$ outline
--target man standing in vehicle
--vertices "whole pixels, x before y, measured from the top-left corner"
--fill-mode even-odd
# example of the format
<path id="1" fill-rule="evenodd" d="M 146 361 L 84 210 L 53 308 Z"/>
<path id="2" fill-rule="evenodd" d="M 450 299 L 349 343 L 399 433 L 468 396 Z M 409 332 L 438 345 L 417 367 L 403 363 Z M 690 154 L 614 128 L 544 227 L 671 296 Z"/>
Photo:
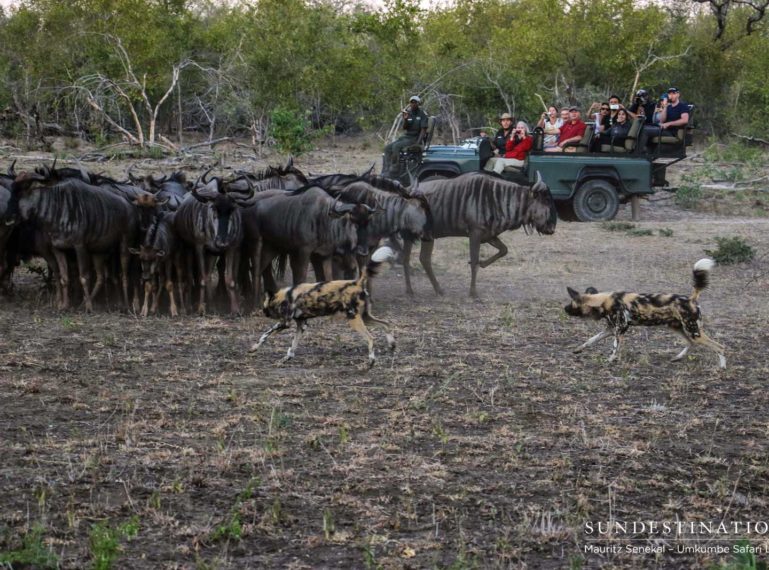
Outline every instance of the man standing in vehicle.
<path id="1" fill-rule="evenodd" d="M 420 108 L 421 100 L 419 96 L 415 95 L 409 99 L 409 106 L 402 111 L 402 123 L 403 128 L 406 132 L 396 140 L 385 147 L 382 174 L 391 178 L 396 178 L 400 175 L 398 163 L 400 151 L 404 148 L 421 143 L 426 139 L 429 116 Z"/>

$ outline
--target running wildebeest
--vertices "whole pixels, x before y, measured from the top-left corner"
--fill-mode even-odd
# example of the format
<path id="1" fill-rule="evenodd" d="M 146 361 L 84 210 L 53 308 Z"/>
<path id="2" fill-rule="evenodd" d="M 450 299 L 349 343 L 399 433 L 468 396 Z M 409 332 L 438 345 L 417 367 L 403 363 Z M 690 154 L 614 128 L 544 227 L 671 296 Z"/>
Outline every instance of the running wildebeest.
<path id="1" fill-rule="evenodd" d="M 478 268 L 487 266 L 507 254 L 507 248 L 498 236 L 503 232 L 520 228 L 535 230 L 539 233 L 549 235 L 554 233 L 557 219 L 556 209 L 551 193 L 539 175 L 536 183 L 531 186 L 521 185 L 510 182 L 495 174 L 482 172 L 470 172 L 454 178 L 428 181 L 419 184 L 416 193 L 423 195 L 429 203 L 433 219 L 433 237 L 469 237 L 471 274 L 470 296 L 478 297 L 476 282 Z M 434 241 L 421 241 L 420 260 L 437 295 L 444 294 L 432 269 L 431 258 Z M 409 260 L 414 240 L 404 240 L 404 271 L 407 293 L 413 295 L 410 277 Z M 485 260 L 480 260 L 480 247 L 481 243 L 487 243 L 498 249 L 497 253 Z"/>

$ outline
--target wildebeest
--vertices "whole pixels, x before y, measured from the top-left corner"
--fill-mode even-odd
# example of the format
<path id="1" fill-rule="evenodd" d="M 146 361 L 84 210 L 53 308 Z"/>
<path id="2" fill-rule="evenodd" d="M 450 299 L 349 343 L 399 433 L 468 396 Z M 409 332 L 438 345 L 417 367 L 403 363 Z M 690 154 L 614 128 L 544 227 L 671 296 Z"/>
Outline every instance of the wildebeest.
<path id="1" fill-rule="evenodd" d="M 427 199 L 433 216 L 433 238 L 469 236 L 470 242 L 471 286 L 470 296 L 478 297 L 476 283 L 478 267 L 486 267 L 507 253 L 507 248 L 498 236 L 504 232 L 522 227 L 533 229 L 540 233 L 549 235 L 554 233 L 557 217 L 555 206 L 551 193 L 539 175 L 536 183 L 531 186 L 515 184 L 491 173 L 471 172 L 454 178 L 429 181 L 420 183 L 417 191 Z M 437 294 L 444 294 L 432 270 L 431 259 L 434 241 L 421 241 L 420 260 Z M 413 240 L 404 240 L 404 270 L 407 292 L 413 294 L 410 278 L 409 261 Z M 497 253 L 485 260 L 480 260 L 480 243 L 487 243 L 498 249 Z"/>
<path id="2" fill-rule="evenodd" d="M 255 244 L 252 265 L 255 298 L 259 300 L 259 277 L 275 257 L 281 255 L 289 255 L 294 284 L 306 281 L 307 268 L 311 255 L 317 254 L 322 260 L 324 274 L 331 275 L 331 258 L 336 251 L 355 252 L 364 255 L 368 254 L 366 228 L 372 208 L 364 205 L 345 203 L 333 198 L 323 189 L 310 186 L 291 193 L 273 190 L 254 195 L 254 205 L 245 209 L 243 214 L 247 237 Z"/>
<path id="3" fill-rule="evenodd" d="M 35 222 L 37 228 L 49 238 L 58 267 L 60 283 L 60 308 L 65 309 L 69 307 L 69 279 L 67 259 L 67 250 L 75 250 L 86 310 L 92 312 L 92 302 L 103 284 L 105 258 L 115 250 L 119 252 L 124 304 L 128 306 L 128 270 L 129 255 L 128 248 L 137 231 L 136 213 L 131 205 L 123 198 L 75 178 L 66 179 L 58 183 L 39 173 L 21 173 L 13 183 L 6 219 L 18 219 Z M 92 255 L 97 278 L 93 288 L 89 287 Z"/>
<path id="4" fill-rule="evenodd" d="M 198 306 L 198 312 L 204 315 L 206 308 L 206 295 L 211 296 L 213 292 L 212 272 L 215 255 L 222 255 L 225 266 L 225 282 L 230 302 L 231 313 L 240 313 L 240 307 L 236 287 L 236 272 L 238 268 L 240 246 L 243 239 L 243 231 L 241 209 L 253 195 L 253 189 L 246 193 L 229 190 L 227 182 L 215 177 L 209 182 L 205 181 L 206 172 L 178 208 L 174 221 L 174 227 L 179 237 L 194 248 L 200 288 Z"/>
<path id="5" fill-rule="evenodd" d="M 184 310 L 184 302 L 185 272 L 182 261 L 183 257 L 174 229 L 175 212 L 161 212 L 148 230 L 140 247 L 130 249 L 131 254 L 138 256 L 142 267 L 142 280 L 144 284 L 144 300 L 141 312 L 142 317 L 146 317 L 150 311 L 153 315 L 157 312 L 162 286 L 167 291 L 170 304 L 169 308 L 172 317 L 179 316 L 174 291 L 174 282 L 178 285 L 179 302 Z M 151 297 L 153 306 L 148 306 Z"/>

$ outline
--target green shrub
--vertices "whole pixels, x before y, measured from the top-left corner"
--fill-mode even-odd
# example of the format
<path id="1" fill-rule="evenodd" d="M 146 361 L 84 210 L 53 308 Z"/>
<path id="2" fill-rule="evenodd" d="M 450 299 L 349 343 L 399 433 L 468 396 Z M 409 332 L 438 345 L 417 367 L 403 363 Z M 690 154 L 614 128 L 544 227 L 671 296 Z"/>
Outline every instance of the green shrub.
<path id="1" fill-rule="evenodd" d="M 0 552 L 0 566 L 13 568 L 15 567 L 48 569 L 46 568 L 58 568 L 58 559 L 56 555 L 47 548 L 43 541 L 43 533 L 44 529 L 41 525 L 37 524 L 23 537 L 21 548 L 6 552 Z"/>
<path id="2" fill-rule="evenodd" d="M 676 204 L 684 208 L 694 208 L 702 197 L 702 190 L 701 185 L 699 182 L 689 179 L 687 181 L 685 176 L 684 178 L 686 182 L 679 187 L 675 194 L 675 200 Z"/>
<path id="3" fill-rule="evenodd" d="M 660 229 L 659 230 L 659 235 L 663 237 L 671 237 L 674 235 L 674 231 L 672 229 L 668 228 L 662 228 Z"/>
<path id="4" fill-rule="evenodd" d="M 628 231 L 627 234 L 631 236 L 637 237 L 644 236 L 650 236 L 654 235 L 654 231 L 652 229 L 644 228 L 633 229 Z"/>
<path id="5" fill-rule="evenodd" d="M 283 107 L 278 107 L 271 113 L 270 130 L 270 134 L 275 141 L 277 147 L 280 152 L 292 155 L 297 156 L 313 148 L 311 140 L 313 138 L 308 121 L 299 112 Z"/>
<path id="6" fill-rule="evenodd" d="M 715 237 L 718 247 L 714 250 L 705 250 L 705 253 L 713 258 L 717 263 L 725 265 L 749 261 L 753 259 L 755 255 L 753 248 L 749 245 L 740 237 Z"/>

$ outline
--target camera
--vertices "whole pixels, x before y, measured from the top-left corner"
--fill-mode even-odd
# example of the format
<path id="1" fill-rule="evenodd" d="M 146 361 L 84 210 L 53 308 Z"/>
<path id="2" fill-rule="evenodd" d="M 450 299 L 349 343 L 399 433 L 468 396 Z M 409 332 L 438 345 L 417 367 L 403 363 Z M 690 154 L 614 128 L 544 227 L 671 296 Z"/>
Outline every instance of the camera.
<path id="1" fill-rule="evenodd" d="M 638 96 L 634 98 L 634 104 L 639 105 L 641 105 L 643 101 L 642 97 Z"/>
<path id="2" fill-rule="evenodd" d="M 618 110 L 620 107 L 620 105 L 618 104 L 610 104 L 610 109 L 613 110 Z"/>

